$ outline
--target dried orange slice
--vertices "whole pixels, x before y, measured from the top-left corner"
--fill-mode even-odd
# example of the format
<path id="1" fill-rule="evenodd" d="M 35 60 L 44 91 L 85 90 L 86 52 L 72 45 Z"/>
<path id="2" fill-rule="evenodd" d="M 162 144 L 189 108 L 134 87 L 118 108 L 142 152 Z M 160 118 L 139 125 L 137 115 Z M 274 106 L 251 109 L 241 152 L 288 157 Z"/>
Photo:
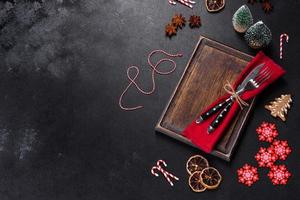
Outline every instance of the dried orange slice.
<path id="1" fill-rule="evenodd" d="M 191 174 L 195 172 L 196 171 L 200 171 L 200 172 L 205 168 L 209 166 L 208 161 L 203 157 L 199 155 L 195 155 L 195 156 L 190 157 L 187 162 L 186 165 L 186 169 L 189 174 Z"/>
<path id="2" fill-rule="evenodd" d="M 225 4 L 225 0 L 206 0 L 206 7 L 209 13 L 210 12 L 217 12 L 224 8 Z"/>
<path id="3" fill-rule="evenodd" d="M 189 185 L 191 189 L 195 192 L 202 192 L 206 190 L 206 187 L 204 187 L 201 181 L 201 176 L 200 178 L 201 172 L 202 171 L 195 171 L 189 178 Z"/>
<path id="4" fill-rule="evenodd" d="M 203 169 L 200 175 L 200 178 L 202 185 L 208 189 L 214 189 L 218 187 L 222 179 L 222 177 L 217 169 L 216 169 L 212 167 L 208 167 L 204 169 Z"/>

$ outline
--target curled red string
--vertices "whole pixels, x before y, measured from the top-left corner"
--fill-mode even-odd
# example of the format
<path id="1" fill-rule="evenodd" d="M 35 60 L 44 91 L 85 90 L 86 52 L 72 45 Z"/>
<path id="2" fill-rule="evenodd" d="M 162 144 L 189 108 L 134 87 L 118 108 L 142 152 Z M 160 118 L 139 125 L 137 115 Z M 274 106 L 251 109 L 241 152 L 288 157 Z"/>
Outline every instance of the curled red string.
<path id="1" fill-rule="evenodd" d="M 127 77 L 129 81 L 129 83 L 125 89 L 120 96 L 119 101 L 119 105 L 121 109 L 128 111 L 139 109 L 144 107 L 140 105 L 133 107 L 129 107 L 123 106 L 122 101 L 123 97 L 131 86 L 134 85 L 137 90 L 141 93 L 145 95 L 149 95 L 153 93 L 154 92 L 156 87 L 155 80 L 155 74 L 166 75 L 168 75 L 175 71 L 176 67 L 176 62 L 173 60 L 169 58 L 163 58 L 159 60 L 156 64 L 151 63 L 151 58 L 154 54 L 159 53 L 161 53 L 167 56 L 172 57 L 182 57 L 182 54 L 178 53 L 179 54 L 171 54 L 166 52 L 162 50 L 153 50 L 148 56 L 148 63 L 152 70 L 151 74 L 152 82 L 152 89 L 148 91 L 144 90 L 137 84 L 136 80 L 138 77 L 140 71 L 138 67 L 136 66 L 130 66 L 127 70 Z M 171 69 L 167 71 L 162 71 L 158 69 L 158 66 L 164 62 L 170 62 L 172 65 Z M 134 69 L 135 73 L 132 78 L 130 71 L 131 71 Z"/>

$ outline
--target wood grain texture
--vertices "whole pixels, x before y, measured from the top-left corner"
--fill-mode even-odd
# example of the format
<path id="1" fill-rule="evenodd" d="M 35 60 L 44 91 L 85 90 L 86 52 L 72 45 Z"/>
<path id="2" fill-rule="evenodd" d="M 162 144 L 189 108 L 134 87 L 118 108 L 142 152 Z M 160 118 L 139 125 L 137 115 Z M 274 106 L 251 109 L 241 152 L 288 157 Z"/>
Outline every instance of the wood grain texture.
<path id="1" fill-rule="evenodd" d="M 192 145 L 190 141 L 181 135 L 182 132 L 186 126 L 190 123 L 208 106 L 218 98 L 225 94 L 223 87 L 226 82 L 234 83 L 238 76 L 248 63 L 252 57 L 239 51 L 204 37 L 201 37 L 188 64 L 183 74 L 181 79 L 174 92 L 159 121 L 156 127 L 157 131 L 164 133 L 170 136 Z M 234 146 L 236 145 L 238 138 L 246 120 L 253 105 L 253 101 L 250 106 L 242 111 L 239 111 L 224 135 L 217 144 L 216 149 L 211 153 L 226 160 L 230 160 Z"/>

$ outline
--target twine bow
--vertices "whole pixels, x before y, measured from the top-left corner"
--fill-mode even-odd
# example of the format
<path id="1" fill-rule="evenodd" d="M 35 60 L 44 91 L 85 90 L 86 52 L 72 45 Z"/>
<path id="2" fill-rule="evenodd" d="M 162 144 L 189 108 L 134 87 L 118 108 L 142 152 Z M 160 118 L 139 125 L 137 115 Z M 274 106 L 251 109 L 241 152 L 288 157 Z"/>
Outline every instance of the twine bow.
<path id="1" fill-rule="evenodd" d="M 244 106 L 249 106 L 249 104 L 240 97 L 238 93 L 234 90 L 233 86 L 229 83 L 229 81 L 227 81 L 227 82 L 224 86 L 224 90 L 229 94 L 231 95 L 231 98 L 235 99 L 238 103 L 241 109 L 243 109 Z"/>

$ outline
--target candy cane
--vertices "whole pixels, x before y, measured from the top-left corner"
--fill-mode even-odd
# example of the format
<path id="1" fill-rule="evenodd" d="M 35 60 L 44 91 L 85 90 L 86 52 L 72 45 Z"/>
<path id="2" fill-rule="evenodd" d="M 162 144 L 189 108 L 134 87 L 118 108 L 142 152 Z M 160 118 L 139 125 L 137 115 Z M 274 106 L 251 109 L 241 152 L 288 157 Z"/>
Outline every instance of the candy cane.
<path id="1" fill-rule="evenodd" d="M 283 56 L 283 39 L 284 37 L 287 44 L 289 39 L 289 38 L 288 34 L 284 33 L 280 35 L 280 59 L 284 58 L 283 57 L 282 54 Z"/>
<path id="2" fill-rule="evenodd" d="M 161 165 L 161 163 L 165 166 L 163 167 L 167 167 L 167 166 L 166 162 L 162 160 L 158 160 L 155 167 L 154 165 L 151 170 L 151 172 L 154 176 L 158 177 L 160 175 L 153 170 L 157 170 L 161 172 L 170 184 L 171 186 L 175 186 L 174 185 L 170 178 L 172 178 L 176 180 L 179 180 L 179 178 L 163 169 Z"/>
<path id="3" fill-rule="evenodd" d="M 196 2 L 192 0 L 178 0 L 174 1 L 176 0 L 168 0 L 168 2 L 172 5 L 176 5 L 176 1 L 178 1 L 179 2 L 184 5 L 190 8 L 193 8 L 193 5 L 191 5 L 196 3 Z"/>
<path id="4" fill-rule="evenodd" d="M 187 6 L 188 7 L 193 8 L 193 5 L 191 5 L 196 3 L 197 2 L 190 0 L 176 0 L 181 3 L 182 3 L 182 4 Z"/>
<path id="5" fill-rule="evenodd" d="M 173 5 L 176 5 L 176 2 L 173 0 L 169 0 L 169 3 Z"/>
<path id="6" fill-rule="evenodd" d="M 190 0 L 182 0 L 188 3 L 195 4 L 197 2 Z"/>

